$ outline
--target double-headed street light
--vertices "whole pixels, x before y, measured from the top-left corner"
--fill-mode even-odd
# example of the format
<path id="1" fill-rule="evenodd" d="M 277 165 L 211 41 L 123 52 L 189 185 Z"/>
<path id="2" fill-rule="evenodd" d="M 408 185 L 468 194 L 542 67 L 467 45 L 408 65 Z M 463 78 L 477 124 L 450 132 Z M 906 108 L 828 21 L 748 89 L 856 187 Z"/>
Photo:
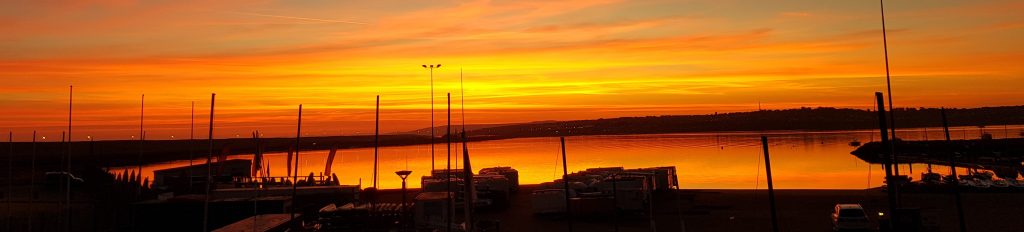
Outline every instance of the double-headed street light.
<path id="1" fill-rule="evenodd" d="M 431 171 L 435 170 L 435 161 L 434 152 L 435 154 L 434 139 L 435 135 L 434 132 L 435 128 L 434 127 L 434 103 L 433 72 L 434 68 L 440 68 L 442 64 L 430 65 L 425 64 L 421 66 L 426 69 L 429 69 L 430 73 L 430 92 L 431 99 L 430 97 L 431 113 L 430 111 L 431 117 L 431 125 L 430 129 L 431 133 Z"/>

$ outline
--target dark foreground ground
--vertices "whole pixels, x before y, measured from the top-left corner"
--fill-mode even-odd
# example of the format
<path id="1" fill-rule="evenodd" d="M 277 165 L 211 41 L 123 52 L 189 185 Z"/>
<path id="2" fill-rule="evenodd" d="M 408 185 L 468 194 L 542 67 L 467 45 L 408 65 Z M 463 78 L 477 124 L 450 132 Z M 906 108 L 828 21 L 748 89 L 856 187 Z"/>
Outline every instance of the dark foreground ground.
<path id="1" fill-rule="evenodd" d="M 579 217 L 574 219 L 574 231 L 615 231 L 615 225 L 619 224 L 619 231 L 679 231 L 683 223 L 688 231 L 770 231 L 770 215 L 768 209 L 767 192 L 763 190 L 684 190 L 679 192 L 667 192 L 656 196 L 653 223 L 647 216 L 636 214 L 626 214 L 615 218 L 610 212 L 604 216 Z M 829 216 L 834 203 L 859 203 L 864 205 L 874 220 L 877 213 L 887 207 L 885 193 L 875 190 L 776 190 L 781 231 L 831 231 Z M 969 231 L 1024 231 L 1024 193 L 964 193 L 963 198 Z M 477 214 L 478 219 L 497 220 L 501 222 L 501 231 L 567 231 L 565 217 L 544 217 L 532 215 L 529 193 L 538 186 L 527 185 L 514 195 L 508 208 L 503 210 L 483 210 Z M 103 204 L 86 196 L 74 196 L 73 212 L 74 231 L 120 231 L 129 225 L 121 225 L 131 217 L 122 207 L 127 206 Z M 926 225 L 930 225 L 936 231 L 957 231 L 958 222 L 952 195 L 944 193 L 904 193 L 904 206 L 921 208 Z M 33 210 L 29 211 L 29 205 L 17 196 L 11 204 L 14 224 L 10 231 L 26 231 L 31 211 L 33 231 L 63 231 L 60 227 L 62 219 L 56 213 L 59 208 L 54 200 L 63 196 L 45 193 L 37 201 Z M 399 190 L 383 190 L 379 200 L 400 203 L 401 195 Z M 0 203 L 0 211 L 5 217 L 0 222 L 0 231 L 7 231 L 7 202 L 4 198 Z"/>
<path id="2" fill-rule="evenodd" d="M 684 190 L 675 195 L 670 192 L 657 196 L 654 208 L 654 221 L 643 215 L 623 215 L 617 218 L 613 216 L 574 218 L 574 231 L 615 231 L 616 221 L 619 225 L 619 231 L 681 231 L 681 225 L 685 224 L 686 231 L 771 231 L 767 190 Z M 877 213 L 887 208 L 886 193 L 876 190 L 776 190 L 776 196 L 781 231 L 831 231 L 830 213 L 835 203 L 858 203 L 864 205 L 876 226 Z M 1024 231 L 1024 193 L 964 193 L 963 198 L 967 223 L 969 231 Z M 479 212 L 478 219 L 501 220 L 501 231 L 568 231 L 565 218 L 532 216 L 529 193 L 538 186 L 524 186 L 519 193 L 514 195 L 508 209 Z M 904 206 L 920 208 L 926 224 L 934 231 L 958 231 L 958 223 L 955 205 L 951 194 L 939 193 L 904 193 Z M 400 201 L 400 192 L 386 191 L 384 200 Z"/>

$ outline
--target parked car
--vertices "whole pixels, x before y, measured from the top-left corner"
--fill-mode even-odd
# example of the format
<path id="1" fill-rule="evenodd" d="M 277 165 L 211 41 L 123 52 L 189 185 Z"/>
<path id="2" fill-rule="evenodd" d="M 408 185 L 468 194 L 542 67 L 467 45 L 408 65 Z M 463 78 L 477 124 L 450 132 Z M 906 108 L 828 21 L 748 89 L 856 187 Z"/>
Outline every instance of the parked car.
<path id="1" fill-rule="evenodd" d="M 863 208 L 860 204 L 837 204 L 835 207 L 831 217 L 833 225 L 833 230 L 838 231 L 867 231 L 871 229 L 869 219 Z"/>

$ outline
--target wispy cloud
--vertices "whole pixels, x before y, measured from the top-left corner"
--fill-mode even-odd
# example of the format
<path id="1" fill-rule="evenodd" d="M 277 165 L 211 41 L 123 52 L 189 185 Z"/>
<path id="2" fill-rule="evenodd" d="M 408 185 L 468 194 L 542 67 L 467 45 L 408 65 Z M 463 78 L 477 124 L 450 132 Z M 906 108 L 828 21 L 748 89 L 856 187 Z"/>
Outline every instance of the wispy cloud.
<path id="1" fill-rule="evenodd" d="M 232 11 L 228 11 L 228 13 L 243 15 L 254 16 L 275 18 L 305 21 L 319 22 L 330 23 L 341 23 L 362 25 L 366 25 L 368 23 L 355 21 L 345 20 L 323 19 L 318 18 L 300 17 L 280 15 L 265 14 L 257 13 L 242 12 Z"/>

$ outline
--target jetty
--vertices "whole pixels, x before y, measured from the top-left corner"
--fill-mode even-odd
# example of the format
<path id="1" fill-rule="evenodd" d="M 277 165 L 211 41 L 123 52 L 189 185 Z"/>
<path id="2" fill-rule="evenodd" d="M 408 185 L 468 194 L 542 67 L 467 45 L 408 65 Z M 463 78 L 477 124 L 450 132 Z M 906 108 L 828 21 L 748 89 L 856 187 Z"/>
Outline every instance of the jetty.
<path id="1" fill-rule="evenodd" d="M 949 165 L 951 161 L 955 163 L 956 167 L 990 170 L 1001 178 L 1014 179 L 1019 175 L 1024 173 L 1024 138 L 994 139 L 983 139 L 942 141 L 911 141 L 897 140 L 893 142 L 893 149 L 899 163 L 929 164 L 936 165 Z M 888 151 L 884 151 L 881 142 L 869 142 L 855 149 L 851 154 L 869 163 L 876 164 L 882 164 Z"/>

